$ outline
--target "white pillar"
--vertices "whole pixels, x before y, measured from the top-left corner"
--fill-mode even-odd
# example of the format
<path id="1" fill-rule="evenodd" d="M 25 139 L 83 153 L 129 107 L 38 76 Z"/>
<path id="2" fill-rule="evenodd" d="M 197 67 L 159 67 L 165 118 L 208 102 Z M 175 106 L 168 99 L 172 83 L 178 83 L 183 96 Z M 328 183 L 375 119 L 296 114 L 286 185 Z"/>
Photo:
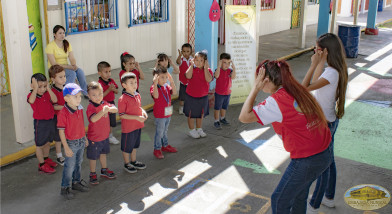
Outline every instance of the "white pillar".
<path id="1" fill-rule="evenodd" d="M 354 0 L 353 10 L 353 14 L 354 18 L 353 25 L 357 25 L 358 16 L 359 12 L 359 5 L 361 0 Z"/>
<path id="2" fill-rule="evenodd" d="M 306 0 L 302 0 L 301 3 L 301 11 L 300 24 L 299 28 L 298 43 L 298 47 L 303 49 L 304 47 L 305 49 L 306 27 L 306 19 L 307 7 L 308 1 Z"/>
<path id="3" fill-rule="evenodd" d="M 33 72 L 32 68 L 31 51 L 29 43 L 28 21 L 26 1 L 4 0 L 6 1 L 2 1 L 3 15 L 5 38 L 7 50 L 7 56 L 11 90 L 11 95 L 16 137 L 17 142 L 21 143 L 25 143 L 33 139 L 33 121 L 31 108 L 26 100 L 30 87 L 31 81 L 30 79 Z"/>
<path id="4" fill-rule="evenodd" d="M 336 21 L 337 7 L 337 0 L 332 0 L 333 2 L 333 7 L 331 17 L 330 32 L 330 33 L 334 33 L 336 25 Z"/>

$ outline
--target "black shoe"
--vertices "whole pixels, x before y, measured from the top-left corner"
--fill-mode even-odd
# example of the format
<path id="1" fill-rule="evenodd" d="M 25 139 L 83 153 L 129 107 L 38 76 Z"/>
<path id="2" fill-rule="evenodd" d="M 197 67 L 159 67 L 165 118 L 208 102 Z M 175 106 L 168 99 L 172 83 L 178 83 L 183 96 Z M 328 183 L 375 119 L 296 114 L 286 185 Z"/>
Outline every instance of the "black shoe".
<path id="1" fill-rule="evenodd" d="M 61 189 L 61 193 L 59 193 L 63 196 L 64 196 L 65 199 L 70 200 L 74 198 L 74 194 L 72 192 L 70 187 L 62 187 Z"/>
<path id="2" fill-rule="evenodd" d="M 135 168 L 141 170 L 146 168 L 146 165 L 140 162 L 136 161 L 135 162 L 131 162 L 130 165 L 131 165 Z"/>
<path id="3" fill-rule="evenodd" d="M 60 157 L 56 159 L 56 161 L 59 165 L 64 166 L 65 158 L 64 157 Z"/>
<path id="4" fill-rule="evenodd" d="M 134 166 L 129 163 L 128 164 L 124 164 L 124 170 L 125 170 L 130 173 L 136 173 L 137 171 L 137 170 Z"/>
<path id="5" fill-rule="evenodd" d="M 230 125 L 230 124 L 226 119 L 226 118 L 222 119 L 221 118 L 220 123 L 222 123 L 224 125 Z"/>
<path id="6" fill-rule="evenodd" d="M 214 127 L 219 130 L 222 129 L 222 128 L 219 121 L 215 121 L 217 122 L 214 122 Z"/>
<path id="7" fill-rule="evenodd" d="M 81 180 L 81 181 L 77 183 L 73 183 L 72 185 L 72 189 L 75 190 L 77 190 L 81 192 L 88 192 L 89 190 L 89 189 L 86 182 L 83 180 Z"/>

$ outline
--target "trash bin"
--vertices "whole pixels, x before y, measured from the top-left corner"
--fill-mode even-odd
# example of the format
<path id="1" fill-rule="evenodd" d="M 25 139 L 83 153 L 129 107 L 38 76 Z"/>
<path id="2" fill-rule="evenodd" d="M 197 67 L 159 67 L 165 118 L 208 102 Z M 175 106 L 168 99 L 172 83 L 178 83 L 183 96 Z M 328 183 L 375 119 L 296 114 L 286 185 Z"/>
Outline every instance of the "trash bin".
<path id="1" fill-rule="evenodd" d="M 379 13 L 381 11 L 383 11 L 383 0 L 379 0 L 378 3 L 378 9 Z"/>
<path id="2" fill-rule="evenodd" d="M 360 26 L 352 25 L 339 25 L 338 30 L 338 35 L 342 42 L 346 53 L 346 57 L 351 58 L 357 58 L 360 38 Z"/>

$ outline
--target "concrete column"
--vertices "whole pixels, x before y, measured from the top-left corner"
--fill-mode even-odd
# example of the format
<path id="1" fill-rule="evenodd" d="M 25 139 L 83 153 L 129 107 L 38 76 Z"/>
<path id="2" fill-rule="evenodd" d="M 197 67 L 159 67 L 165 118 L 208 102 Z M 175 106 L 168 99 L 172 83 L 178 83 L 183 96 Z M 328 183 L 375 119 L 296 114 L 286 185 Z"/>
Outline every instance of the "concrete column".
<path id="1" fill-rule="evenodd" d="M 306 0 L 302 0 L 301 3 L 301 13 L 300 22 L 298 38 L 298 47 L 301 48 L 305 48 L 306 28 L 306 19 L 307 7 L 308 1 Z"/>
<path id="2" fill-rule="evenodd" d="M 4 23 L 5 39 L 7 50 L 8 65 L 11 89 L 12 89 L 11 95 L 13 110 L 13 114 L 15 126 L 16 140 L 20 143 L 25 143 L 32 140 L 34 136 L 33 133 L 33 124 L 32 111 L 30 105 L 26 102 L 31 83 L 31 76 L 33 73 L 31 55 L 31 49 L 29 43 L 28 21 L 26 1 L 21 1 L 8 0 L 2 1 L 3 11 L 3 19 Z"/>
<path id="3" fill-rule="evenodd" d="M 326 33 L 328 33 L 329 21 L 330 2 L 330 0 L 322 0 L 320 1 L 319 10 L 318 24 L 317 33 L 317 37 L 318 37 Z"/>
<path id="4" fill-rule="evenodd" d="M 333 0 L 333 7 L 331 13 L 331 20 L 330 29 L 330 33 L 334 33 L 335 31 L 336 23 L 337 7 L 337 1 L 339 0 Z"/>
<path id="5" fill-rule="evenodd" d="M 376 21 L 378 6 L 378 0 L 371 0 L 373 1 L 369 1 L 369 6 L 368 10 L 367 23 L 366 28 L 375 29 Z"/>

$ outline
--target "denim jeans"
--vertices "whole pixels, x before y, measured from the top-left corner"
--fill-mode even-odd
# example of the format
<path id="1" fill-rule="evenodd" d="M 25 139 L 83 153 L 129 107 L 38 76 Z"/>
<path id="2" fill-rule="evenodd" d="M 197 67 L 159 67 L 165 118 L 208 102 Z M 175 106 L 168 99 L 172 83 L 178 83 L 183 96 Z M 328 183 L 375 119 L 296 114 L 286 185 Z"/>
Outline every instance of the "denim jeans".
<path id="1" fill-rule="evenodd" d="M 334 154 L 333 150 L 334 142 L 334 136 L 337 129 L 339 123 L 339 119 L 338 118 L 333 122 L 328 123 L 328 126 L 330 130 L 331 134 L 331 141 L 330 146 L 332 154 L 332 162 L 327 170 L 324 171 L 321 176 L 318 177 L 315 189 L 314 190 L 310 203 L 311 206 L 316 209 L 320 207 L 321 202 L 324 195 L 329 199 L 334 199 L 335 193 L 337 172 L 336 169 L 336 165 L 334 159 Z"/>
<path id="2" fill-rule="evenodd" d="M 273 214 L 284 214 L 288 213 L 299 214 L 305 214 L 306 212 L 307 200 L 309 189 L 313 181 L 327 169 L 331 162 L 331 147 L 328 147 L 327 149 L 320 153 L 306 158 L 292 159 L 289 165 L 285 171 L 279 183 L 271 197 L 271 206 Z"/>
<path id="3" fill-rule="evenodd" d="M 85 140 L 84 136 L 83 138 L 75 140 L 67 140 L 67 143 L 73 153 L 73 157 L 65 157 L 62 179 L 61 187 L 71 187 L 71 180 L 73 184 L 81 181 L 81 164 L 82 164 L 85 145 Z"/>
<path id="4" fill-rule="evenodd" d="M 156 150 L 160 150 L 162 146 L 165 147 L 168 145 L 168 139 L 167 134 L 171 118 L 172 117 L 167 117 L 169 118 L 155 118 L 156 131 L 154 141 L 154 149 Z"/>
<path id="5" fill-rule="evenodd" d="M 65 69 L 66 77 L 66 84 L 71 83 L 75 83 L 75 79 L 77 78 L 81 88 L 86 92 L 83 92 L 84 95 L 87 95 L 87 85 L 86 78 L 84 72 L 81 68 L 79 68 L 75 71 L 70 69 Z"/>

